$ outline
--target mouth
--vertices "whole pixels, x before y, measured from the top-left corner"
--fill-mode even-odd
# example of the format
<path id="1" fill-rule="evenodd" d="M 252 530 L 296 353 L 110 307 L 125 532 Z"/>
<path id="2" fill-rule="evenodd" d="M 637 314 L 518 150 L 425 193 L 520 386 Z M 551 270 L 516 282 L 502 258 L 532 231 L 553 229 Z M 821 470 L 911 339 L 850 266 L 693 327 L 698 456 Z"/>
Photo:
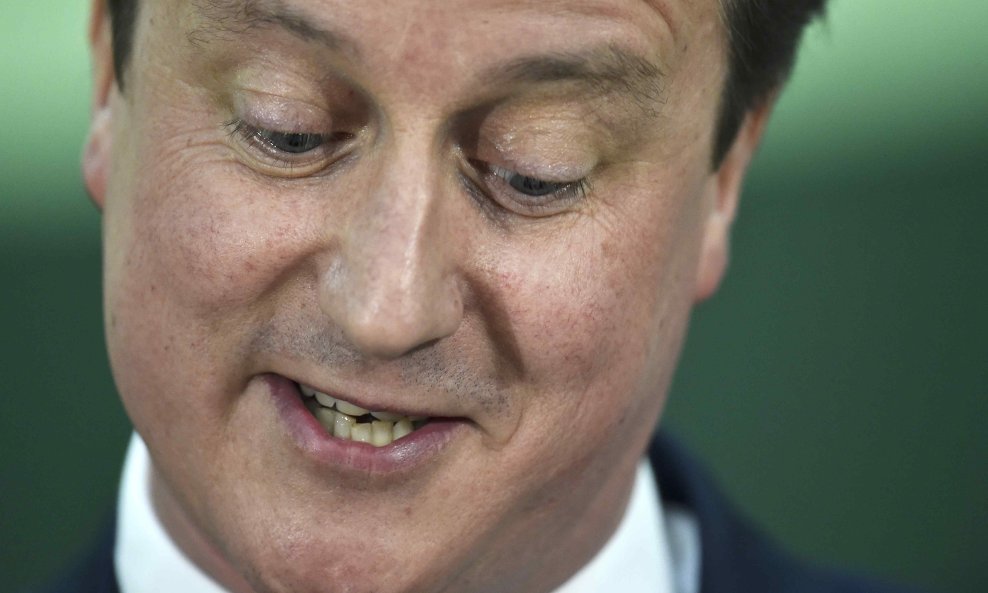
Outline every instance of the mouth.
<path id="1" fill-rule="evenodd" d="M 328 435 L 343 440 L 366 443 L 376 447 L 384 447 L 408 436 L 429 424 L 431 419 L 423 416 L 413 416 L 387 411 L 368 410 L 358 405 L 327 394 L 307 385 L 295 383 L 305 406 L 323 428 Z"/>
<path id="2" fill-rule="evenodd" d="M 272 398 L 287 434 L 302 454 L 322 468 L 331 469 L 338 480 L 344 475 L 364 478 L 371 476 L 398 478 L 402 476 L 422 478 L 427 463 L 436 461 L 453 443 L 469 434 L 474 424 L 469 418 L 430 415 L 423 410 L 391 408 L 383 409 L 369 409 L 358 403 L 341 398 L 336 392 L 331 395 L 282 375 L 265 374 L 258 377 Z"/>

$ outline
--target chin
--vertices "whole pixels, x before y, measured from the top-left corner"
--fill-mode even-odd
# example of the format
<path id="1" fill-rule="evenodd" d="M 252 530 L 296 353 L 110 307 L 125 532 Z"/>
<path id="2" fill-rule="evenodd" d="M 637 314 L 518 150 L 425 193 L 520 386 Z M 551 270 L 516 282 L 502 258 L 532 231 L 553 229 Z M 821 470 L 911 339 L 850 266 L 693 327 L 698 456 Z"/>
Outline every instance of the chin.
<path id="1" fill-rule="evenodd" d="M 397 521 L 381 520 L 381 516 L 402 516 L 398 510 L 381 508 L 377 518 L 369 517 L 364 511 L 345 518 L 345 509 L 357 506 L 343 501 L 336 504 L 339 509 L 327 510 L 328 503 L 319 507 L 291 505 L 291 494 L 284 493 L 284 504 L 281 508 L 249 509 L 231 499 L 232 504 L 211 517 L 216 528 L 208 533 L 209 540 L 226 545 L 212 547 L 219 553 L 218 564 L 231 570 L 226 574 L 215 565 L 202 567 L 216 576 L 231 593 L 434 593 L 451 589 L 441 576 L 460 573 L 456 565 L 464 566 L 462 557 L 456 558 L 456 550 L 441 546 L 419 535 L 420 528 Z M 259 518 L 248 523 L 242 517 Z"/>
<path id="2" fill-rule="evenodd" d="M 269 549 L 266 553 L 262 544 L 256 552 L 257 557 L 245 564 L 252 567 L 245 575 L 254 590 L 249 593 L 433 593 L 447 589 L 434 579 L 428 577 L 426 568 L 430 564 L 424 559 L 418 564 L 406 569 L 403 562 L 386 551 L 361 546 L 333 545 L 321 551 L 310 549 L 304 551 L 305 544 L 292 542 L 279 552 Z"/>

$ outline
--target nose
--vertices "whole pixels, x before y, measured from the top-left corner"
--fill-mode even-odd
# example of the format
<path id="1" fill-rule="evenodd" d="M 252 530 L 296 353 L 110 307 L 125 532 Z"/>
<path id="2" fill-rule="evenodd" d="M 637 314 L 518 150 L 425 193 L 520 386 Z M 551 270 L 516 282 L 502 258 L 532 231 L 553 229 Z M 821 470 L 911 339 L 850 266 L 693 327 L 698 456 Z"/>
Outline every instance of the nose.
<path id="1" fill-rule="evenodd" d="M 400 158 L 380 167 L 350 199 L 351 206 L 334 253 L 320 280 L 319 306 L 341 330 L 354 348 L 369 358 L 394 359 L 423 345 L 453 334 L 459 326 L 463 315 L 463 297 L 457 270 L 457 257 L 461 247 L 454 218 L 456 204 L 444 198 L 442 175 L 431 171 L 420 157 L 411 156 L 403 165 Z"/>

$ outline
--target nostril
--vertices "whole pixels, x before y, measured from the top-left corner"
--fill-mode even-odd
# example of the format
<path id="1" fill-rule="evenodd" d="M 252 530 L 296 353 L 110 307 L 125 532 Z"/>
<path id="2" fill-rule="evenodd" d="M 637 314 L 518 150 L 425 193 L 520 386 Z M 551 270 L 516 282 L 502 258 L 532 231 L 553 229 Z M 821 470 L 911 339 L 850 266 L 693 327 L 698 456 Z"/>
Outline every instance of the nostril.
<path id="1" fill-rule="evenodd" d="M 380 300 L 376 303 L 350 301 L 341 316 L 334 319 L 354 348 L 366 357 L 389 360 L 401 357 L 431 345 L 438 341 L 455 333 L 460 324 L 462 316 L 462 301 L 457 295 L 450 298 L 438 298 L 434 296 L 426 298 L 406 294 L 404 298 Z"/>
<path id="2" fill-rule="evenodd" d="M 372 358 L 390 360 L 404 356 L 437 340 L 426 328 L 395 317 L 388 318 L 382 315 L 372 321 L 351 323 L 344 331 L 351 343 L 364 355 Z"/>

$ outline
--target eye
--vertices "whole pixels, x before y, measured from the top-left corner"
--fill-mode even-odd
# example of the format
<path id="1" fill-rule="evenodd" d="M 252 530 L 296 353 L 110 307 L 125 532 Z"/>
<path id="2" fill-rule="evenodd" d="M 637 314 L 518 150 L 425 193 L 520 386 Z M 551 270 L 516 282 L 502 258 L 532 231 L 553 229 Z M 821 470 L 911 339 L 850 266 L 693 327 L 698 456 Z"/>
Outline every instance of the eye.
<path id="1" fill-rule="evenodd" d="M 256 134 L 259 139 L 265 141 L 273 148 L 280 151 L 291 154 L 302 154 L 313 150 L 324 144 L 325 140 L 324 135 L 320 134 L 306 133 L 293 133 L 279 132 L 267 130 L 257 130 Z"/>
<path id="2" fill-rule="evenodd" d="M 570 181 L 554 181 L 526 175 L 494 165 L 475 162 L 476 166 L 480 167 L 489 193 L 497 202 L 509 210 L 523 215 L 544 216 L 554 214 L 565 210 L 584 198 L 590 186 L 586 177 Z"/>
<path id="3" fill-rule="evenodd" d="M 534 178 L 526 176 L 513 172 L 508 172 L 506 180 L 511 187 L 523 194 L 534 197 L 542 197 L 559 191 L 565 188 L 566 183 L 553 182 Z"/>
<path id="4" fill-rule="evenodd" d="M 227 123 L 236 151 L 241 154 L 244 163 L 264 173 L 279 176 L 301 177 L 314 174 L 341 158 L 349 140 L 354 139 L 354 134 L 347 132 L 321 133 L 302 131 L 283 131 L 266 129 L 248 123 L 240 118 Z"/>

